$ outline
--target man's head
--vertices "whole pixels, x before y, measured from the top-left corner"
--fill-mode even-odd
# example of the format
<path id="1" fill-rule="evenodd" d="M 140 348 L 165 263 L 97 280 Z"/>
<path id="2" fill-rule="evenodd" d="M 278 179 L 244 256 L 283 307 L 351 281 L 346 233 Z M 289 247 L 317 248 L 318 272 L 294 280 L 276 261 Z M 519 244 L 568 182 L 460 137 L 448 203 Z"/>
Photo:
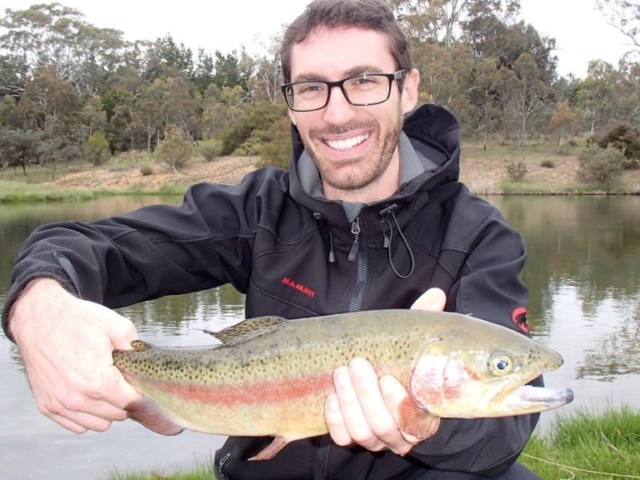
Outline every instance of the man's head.
<path id="1" fill-rule="evenodd" d="M 367 203 L 390 197 L 398 189 L 399 169 L 398 141 L 403 122 L 403 115 L 416 106 L 419 73 L 412 68 L 410 47 L 386 0 L 314 0 L 303 14 L 294 21 L 285 34 L 281 51 L 283 68 L 286 83 L 283 89 L 288 102 L 291 120 L 297 126 L 306 150 L 312 158 L 321 176 L 326 198 Z"/>
<path id="2" fill-rule="evenodd" d="M 280 51 L 282 70 L 285 84 L 291 82 L 291 52 L 294 45 L 302 42 L 315 30 L 320 28 L 333 29 L 340 27 L 352 27 L 380 32 L 388 37 L 390 51 L 396 62 L 396 70 L 412 70 L 413 64 L 410 43 L 394 16 L 393 12 L 387 0 L 313 0 L 307 7 L 305 11 L 288 26 L 284 35 Z"/>

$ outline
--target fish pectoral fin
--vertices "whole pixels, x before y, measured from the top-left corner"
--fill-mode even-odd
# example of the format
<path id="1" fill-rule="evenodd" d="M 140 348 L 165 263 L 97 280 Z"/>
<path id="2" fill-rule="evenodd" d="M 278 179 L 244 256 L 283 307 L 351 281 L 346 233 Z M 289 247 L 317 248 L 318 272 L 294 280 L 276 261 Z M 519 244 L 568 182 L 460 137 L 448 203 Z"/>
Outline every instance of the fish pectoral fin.
<path id="1" fill-rule="evenodd" d="M 283 437 L 276 436 L 272 442 L 257 455 L 248 459 L 251 461 L 262 460 L 268 460 L 272 458 L 290 442 Z"/>
<path id="2" fill-rule="evenodd" d="M 143 397 L 142 399 L 131 402 L 125 408 L 129 418 L 138 422 L 147 428 L 157 433 L 164 435 L 176 435 L 182 432 L 184 428 L 178 425 L 159 409 L 157 405 L 148 397 Z"/>
<path id="3" fill-rule="evenodd" d="M 408 397 L 399 405 L 398 416 L 400 430 L 417 438 L 422 441 L 427 439 L 435 434 L 439 428 L 440 418 L 430 413 L 426 410 L 418 408 L 414 402 Z"/>

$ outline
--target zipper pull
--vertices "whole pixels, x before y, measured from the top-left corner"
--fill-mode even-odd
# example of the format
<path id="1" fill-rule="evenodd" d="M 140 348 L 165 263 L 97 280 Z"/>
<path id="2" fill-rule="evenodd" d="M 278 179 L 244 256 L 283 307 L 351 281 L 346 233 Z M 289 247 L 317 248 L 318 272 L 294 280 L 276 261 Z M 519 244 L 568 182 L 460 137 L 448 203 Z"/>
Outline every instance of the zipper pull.
<path id="1" fill-rule="evenodd" d="M 359 248 L 359 241 L 360 227 L 358 217 L 352 222 L 351 227 L 351 232 L 355 237 L 351 247 L 347 259 L 351 262 L 355 262 Z"/>

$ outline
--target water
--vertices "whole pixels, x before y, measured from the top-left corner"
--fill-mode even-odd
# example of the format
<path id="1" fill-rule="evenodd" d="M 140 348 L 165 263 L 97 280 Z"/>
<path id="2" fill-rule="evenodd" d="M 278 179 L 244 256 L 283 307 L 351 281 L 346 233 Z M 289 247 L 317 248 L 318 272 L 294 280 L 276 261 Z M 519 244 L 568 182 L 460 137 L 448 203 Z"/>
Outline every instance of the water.
<path id="1" fill-rule="evenodd" d="M 529 323 L 537 339 L 562 353 L 565 363 L 560 369 L 545 376 L 548 386 L 571 387 L 577 396 L 574 404 L 560 410 L 568 412 L 577 407 L 600 407 L 625 403 L 640 408 L 640 344 L 638 337 L 640 322 L 640 198 L 586 198 L 551 197 L 547 198 L 496 198 L 491 200 L 524 236 L 530 255 L 523 277 L 530 289 Z M 196 461 L 207 464 L 222 441 L 223 437 L 186 432 L 176 437 L 166 437 L 152 433 L 134 422 L 117 423 L 106 433 L 72 434 L 39 414 L 31 397 L 17 350 L 6 338 L 0 335 L 0 383 L 3 387 L 0 403 L 0 479 L 82 480 L 106 478 L 110 471 L 154 471 L 161 474 L 180 468 L 190 469 Z M 162 299 L 133 306 L 119 311 L 134 321 L 142 338 L 162 345 L 190 345 L 211 342 L 199 329 L 216 329 L 243 318 L 243 298 L 230 287 L 189 295 Z M 125 211 L 162 200 L 176 203 L 180 199 L 126 198 L 103 199 L 88 203 L 21 206 L 0 206 L 0 303 L 6 294 L 10 269 L 16 252 L 26 235 L 39 224 L 60 219 L 88 220 Z M 543 429 L 553 419 L 554 413 L 543 413 Z"/>

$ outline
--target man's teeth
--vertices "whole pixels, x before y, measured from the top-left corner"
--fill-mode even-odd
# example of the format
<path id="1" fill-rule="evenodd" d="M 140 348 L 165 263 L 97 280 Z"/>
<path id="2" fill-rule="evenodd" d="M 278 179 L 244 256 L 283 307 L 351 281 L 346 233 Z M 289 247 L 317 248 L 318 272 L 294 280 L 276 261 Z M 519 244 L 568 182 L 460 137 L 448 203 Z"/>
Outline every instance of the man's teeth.
<path id="1" fill-rule="evenodd" d="M 347 150 L 356 146 L 360 144 L 366 140 L 369 136 L 367 133 L 362 135 L 356 136 L 348 139 L 340 140 L 326 140 L 326 143 L 332 148 L 336 150 Z"/>

